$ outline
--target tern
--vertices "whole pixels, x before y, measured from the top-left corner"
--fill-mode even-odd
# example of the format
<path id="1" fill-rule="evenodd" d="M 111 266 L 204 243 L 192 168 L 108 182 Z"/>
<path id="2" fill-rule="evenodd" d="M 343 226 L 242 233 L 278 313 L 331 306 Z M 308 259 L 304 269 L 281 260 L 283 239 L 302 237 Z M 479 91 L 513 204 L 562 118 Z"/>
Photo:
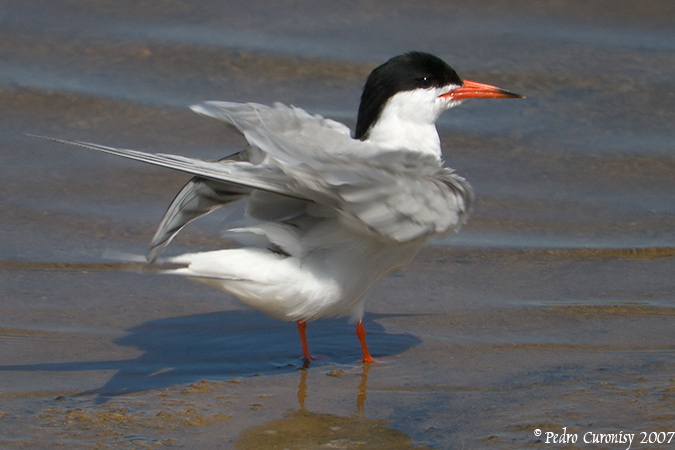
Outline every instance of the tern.
<path id="1" fill-rule="evenodd" d="M 449 65 L 436 56 L 421 52 L 411 52 L 391 58 L 370 73 L 363 88 L 354 136 L 347 126 L 293 106 L 211 101 L 192 106 L 191 110 L 234 126 L 248 141 L 247 148 L 218 162 L 167 154 L 157 154 L 54 138 L 50 139 L 181 171 L 194 175 L 176 196 L 163 217 L 146 256 L 148 262 L 166 262 L 180 265 L 165 272 L 197 279 L 236 296 L 240 301 L 274 318 L 297 322 L 305 363 L 314 359 L 309 351 L 305 330 L 308 322 L 320 318 L 349 316 L 354 320 L 365 363 L 375 362 L 367 347 L 363 322 L 365 296 L 380 279 L 405 267 L 425 243 L 459 229 L 467 220 L 475 195 L 466 180 L 444 165 L 436 121 L 442 113 L 470 98 L 519 98 L 523 97 L 494 86 L 461 79 Z M 223 234 L 239 243 L 239 247 L 159 258 L 163 250 L 186 224 L 223 206 L 241 200 L 246 201 L 246 213 L 252 224 L 229 229 Z"/>

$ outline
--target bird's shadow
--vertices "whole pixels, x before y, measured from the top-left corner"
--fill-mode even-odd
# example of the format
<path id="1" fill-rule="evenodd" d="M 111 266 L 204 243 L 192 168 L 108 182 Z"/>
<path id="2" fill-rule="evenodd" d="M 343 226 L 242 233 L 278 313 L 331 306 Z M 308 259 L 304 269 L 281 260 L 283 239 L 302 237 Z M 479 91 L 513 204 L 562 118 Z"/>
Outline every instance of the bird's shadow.
<path id="1" fill-rule="evenodd" d="M 135 347 L 143 352 L 138 358 L 125 360 L 68 362 L 9 366 L 0 366 L 0 371 L 71 371 L 114 370 L 115 374 L 100 388 L 80 393 L 108 397 L 155 389 L 207 379 L 214 380 L 277 373 L 295 370 L 303 366 L 297 328 L 294 323 L 280 322 L 253 311 L 231 311 L 178 317 L 151 321 L 129 329 L 127 335 L 113 342 L 118 345 Z M 312 366 L 324 364 L 357 364 L 361 357 L 361 349 L 355 334 L 355 326 L 345 319 L 331 319 L 308 323 L 307 333 L 310 349 L 317 360 L 312 362 Z M 375 320 L 384 316 L 371 315 L 365 321 L 371 353 L 376 358 L 397 355 L 422 341 L 412 335 L 387 333 Z"/>

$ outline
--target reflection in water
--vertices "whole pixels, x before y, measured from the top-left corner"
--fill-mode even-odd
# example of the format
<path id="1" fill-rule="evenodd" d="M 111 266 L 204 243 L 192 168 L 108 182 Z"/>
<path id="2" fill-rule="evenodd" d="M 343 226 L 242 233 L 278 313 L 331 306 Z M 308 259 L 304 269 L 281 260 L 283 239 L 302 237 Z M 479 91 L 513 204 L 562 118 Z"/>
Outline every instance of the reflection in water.
<path id="1" fill-rule="evenodd" d="M 244 432 L 235 444 L 236 449 L 267 449 L 282 448 L 286 449 L 347 448 L 408 449 L 419 449 L 428 447 L 413 444 L 411 438 L 402 432 L 386 426 L 388 422 L 383 420 L 369 420 L 365 418 L 364 409 L 365 405 L 368 373 L 371 364 L 365 363 L 363 368 L 356 398 L 357 410 L 353 416 L 344 417 L 332 414 L 314 413 L 306 409 L 308 369 L 301 369 L 297 396 L 299 404 L 299 410 L 286 412 L 286 417 L 263 424 Z"/>
<path id="2" fill-rule="evenodd" d="M 361 375 L 361 382 L 359 386 L 359 391 L 357 395 L 357 410 L 359 413 L 363 413 L 365 404 L 366 397 L 367 383 L 367 376 L 370 364 L 365 364 L 364 369 Z"/>

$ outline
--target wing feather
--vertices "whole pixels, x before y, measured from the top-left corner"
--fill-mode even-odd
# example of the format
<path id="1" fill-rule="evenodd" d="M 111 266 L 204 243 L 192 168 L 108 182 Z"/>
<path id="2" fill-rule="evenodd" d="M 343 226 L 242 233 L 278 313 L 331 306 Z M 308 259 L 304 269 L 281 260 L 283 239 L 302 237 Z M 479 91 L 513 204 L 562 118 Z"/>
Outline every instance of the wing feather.
<path id="1" fill-rule="evenodd" d="M 255 104 L 242 104 L 222 102 L 208 102 L 191 108 L 198 113 L 224 121 L 236 127 L 263 157 L 254 163 L 246 161 L 211 161 L 166 154 L 156 154 L 52 138 L 44 138 L 57 142 L 75 145 L 189 173 L 213 180 L 237 184 L 249 188 L 309 201 L 334 208 L 350 224 L 361 224 L 362 231 L 401 242 L 428 237 L 457 229 L 466 221 L 473 199 L 473 193 L 469 184 L 435 157 L 403 149 L 386 151 L 366 142 L 352 139 L 346 126 L 318 115 L 311 115 L 301 109 L 278 104 L 271 107 Z"/>

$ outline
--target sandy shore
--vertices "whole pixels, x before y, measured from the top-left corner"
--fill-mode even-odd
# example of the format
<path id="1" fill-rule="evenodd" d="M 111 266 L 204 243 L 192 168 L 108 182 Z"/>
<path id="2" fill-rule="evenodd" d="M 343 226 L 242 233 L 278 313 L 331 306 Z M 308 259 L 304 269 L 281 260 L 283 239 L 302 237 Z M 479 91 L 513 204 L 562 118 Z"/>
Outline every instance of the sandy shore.
<path id="1" fill-rule="evenodd" d="M 674 259 L 665 255 L 589 255 L 584 252 L 497 252 L 430 248 L 407 270 L 379 285 L 370 299 L 366 324 L 373 353 L 384 362 L 363 368 L 358 362 L 358 344 L 351 325 L 339 320 L 311 323 L 308 338 L 320 360 L 301 371 L 296 331 L 292 325 L 273 321 L 221 298 L 219 293 L 186 281 L 129 273 L 112 268 L 5 268 L 2 318 L 22 326 L 2 329 L 3 361 L 0 371 L 2 396 L 0 444 L 18 448 L 99 448 L 183 446 L 258 448 L 273 439 L 282 448 L 316 448 L 337 442 L 349 449 L 361 440 L 387 449 L 429 445 L 487 446 L 491 448 L 538 447 L 542 441 L 533 434 L 535 429 L 559 433 L 563 426 L 574 433 L 666 430 L 673 422 L 674 381 L 671 291 L 662 282 L 673 269 Z M 34 297 L 29 305 L 18 293 L 27 286 L 46 295 Z M 40 302 L 49 303 L 42 315 L 33 312 Z"/>

